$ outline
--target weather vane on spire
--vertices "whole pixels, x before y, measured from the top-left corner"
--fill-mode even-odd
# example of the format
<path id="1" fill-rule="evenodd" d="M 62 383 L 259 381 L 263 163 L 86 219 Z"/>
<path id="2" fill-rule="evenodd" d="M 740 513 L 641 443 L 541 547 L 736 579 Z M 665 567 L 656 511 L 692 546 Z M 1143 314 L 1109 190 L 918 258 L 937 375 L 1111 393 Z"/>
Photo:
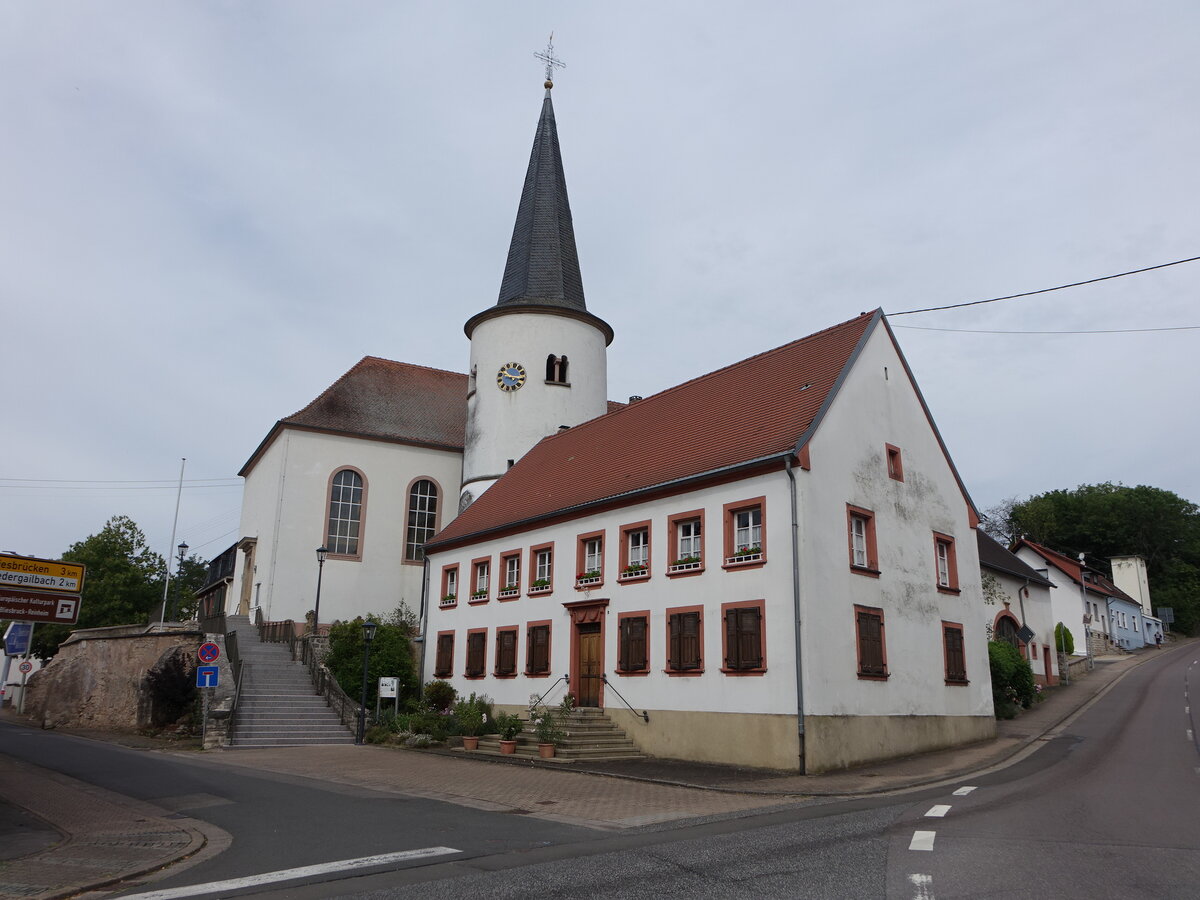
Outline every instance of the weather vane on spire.
<path id="1" fill-rule="evenodd" d="M 553 85 L 552 77 L 554 68 L 565 68 L 565 63 L 554 56 L 553 45 L 553 32 L 551 32 L 546 49 L 540 52 L 535 52 L 534 56 L 546 64 L 546 77 L 545 86 L 547 90 L 551 89 Z"/>

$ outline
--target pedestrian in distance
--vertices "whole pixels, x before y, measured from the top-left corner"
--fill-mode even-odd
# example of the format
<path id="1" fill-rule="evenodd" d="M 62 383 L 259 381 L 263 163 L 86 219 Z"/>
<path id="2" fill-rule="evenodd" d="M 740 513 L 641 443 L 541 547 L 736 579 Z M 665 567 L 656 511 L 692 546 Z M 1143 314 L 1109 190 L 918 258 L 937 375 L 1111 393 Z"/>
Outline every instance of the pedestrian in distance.
<path id="1" fill-rule="evenodd" d="M 1162 636 L 1161 632 L 1157 632 L 1155 638 L 1156 644 L 1156 648 L 1161 649 L 1162 641 Z"/>

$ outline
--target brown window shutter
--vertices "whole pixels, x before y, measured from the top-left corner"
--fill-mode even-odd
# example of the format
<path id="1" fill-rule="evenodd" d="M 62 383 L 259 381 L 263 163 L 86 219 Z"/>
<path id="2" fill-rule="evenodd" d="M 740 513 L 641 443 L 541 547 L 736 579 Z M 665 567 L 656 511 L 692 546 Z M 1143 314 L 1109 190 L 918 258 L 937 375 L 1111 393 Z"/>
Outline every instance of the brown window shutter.
<path id="1" fill-rule="evenodd" d="M 683 616 L 679 614 L 674 614 L 669 617 L 669 654 L 668 667 L 673 670 L 679 670 L 683 668 L 681 654 L 681 632 L 682 628 L 681 623 Z"/>
<path id="2" fill-rule="evenodd" d="M 452 674 L 452 667 L 454 635 L 450 634 L 438 636 L 435 676 L 442 677 Z"/>
<path id="3" fill-rule="evenodd" d="M 860 663 L 860 673 L 870 675 L 886 675 L 883 660 L 882 625 L 882 617 L 874 613 L 859 611 L 858 616 Z"/>
<path id="4" fill-rule="evenodd" d="M 482 631 L 468 635 L 467 660 L 467 667 L 466 674 L 470 676 L 478 676 L 484 674 L 485 641 L 487 637 Z"/>
<path id="5" fill-rule="evenodd" d="M 507 630 L 497 632 L 497 659 L 496 668 L 497 674 L 504 675 L 514 674 L 516 666 L 516 636 L 514 631 Z"/>
<path id="6" fill-rule="evenodd" d="M 680 615 L 680 668 L 686 670 L 694 670 L 701 668 L 701 653 L 699 639 L 699 613 L 691 612 Z"/>
<path id="7" fill-rule="evenodd" d="M 750 669 L 762 668 L 761 635 L 761 611 L 758 607 L 730 610 L 735 616 L 735 632 L 733 636 L 733 645 L 736 649 L 736 660 L 728 664 L 729 668 Z M 727 647 L 729 644 L 728 627 L 727 629 Z"/>
<path id="8" fill-rule="evenodd" d="M 618 661 L 618 669 L 622 671 L 631 671 L 630 654 L 631 627 L 633 619 L 626 619 L 621 620 L 619 632 Z"/>
<path id="9" fill-rule="evenodd" d="M 549 626 L 541 625 L 529 629 L 529 643 L 527 659 L 527 671 L 532 674 L 539 674 L 549 671 L 549 656 L 548 652 L 549 636 Z"/>
<path id="10" fill-rule="evenodd" d="M 964 644 L 963 635 L 961 629 L 947 626 L 944 631 L 946 654 L 946 679 L 952 681 L 966 681 Z"/>
<path id="11" fill-rule="evenodd" d="M 630 670 L 636 671 L 645 670 L 647 663 L 647 654 L 646 641 L 647 621 L 643 616 L 629 620 L 631 637 L 629 658 Z"/>

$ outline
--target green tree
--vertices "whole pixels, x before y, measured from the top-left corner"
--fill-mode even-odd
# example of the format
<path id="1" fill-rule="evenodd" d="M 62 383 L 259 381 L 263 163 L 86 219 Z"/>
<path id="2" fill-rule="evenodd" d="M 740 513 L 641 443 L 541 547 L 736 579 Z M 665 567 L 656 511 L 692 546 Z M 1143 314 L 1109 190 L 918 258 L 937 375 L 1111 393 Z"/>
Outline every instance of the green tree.
<path id="1" fill-rule="evenodd" d="M 1192 634 L 1200 630 L 1200 506 L 1166 490 L 1143 485 L 1132 487 L 1107 483 L 1049 492 L 988 511 L 1001 521 L 991 526 L 1014 537 L 1023 536 L 1073 557 L 1083 551 L 1091 564 L 1106 564 L 1110 557 L 1135 554 L 1146 559 L 1152 601 L 1155 607 L 1166 606 L 1175 609 L 1177 630 Z"/>
<path id="2" fill-rule="evenodd" d="M 419 698 L 421 689 L 412 653 L 411 640 L 413 633 L 411 613 L 404 604 L 391 615 L 386 617 L 368 613 L 367 619 L 379 623 L 371 645 L 367 684 L 367 704 L 373 706 L 377 697 L 378 681 L 380 677 L 398 677 L 401 685 L 400 696 L 401 700 Z M 364 643 L 362 631 L 363 616 L 350 621 L 334 623 L 329 632 L 330 648 L 325 664 L 348 696 L 357 701 L 361 695 Z"/>
<path id="3" fill-rule="evenodd" d="M 40 624 L 35 627 L 31 653 L 45 661 L 55 655 L 60 644 L 73 629 L 145 623 L 161 599 L 163 558 L 149 549 L 143 533 L 132 519 L 119 515 L 111 518 L 100 531 L 72 545 L 62 556 L 63 560 L 85 564 L 86 572 L 77 625 Z"/>
<path id="4" fill-rule="evenodd" d="M 184 558 L 182 564 L 172 576 L 169 591 L 171 596 L 169 617 L 174 621 L 188 621 L 194 619 L 197 613 L 197 593 L 207 580 L 209 562 L 194 554 Z"/>

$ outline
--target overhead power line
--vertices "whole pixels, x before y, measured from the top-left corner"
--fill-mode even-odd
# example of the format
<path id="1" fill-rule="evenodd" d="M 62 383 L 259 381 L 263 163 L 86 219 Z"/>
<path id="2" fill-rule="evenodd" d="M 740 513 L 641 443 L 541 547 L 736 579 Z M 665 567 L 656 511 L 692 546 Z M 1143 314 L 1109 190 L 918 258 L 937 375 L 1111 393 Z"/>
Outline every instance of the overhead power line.
<path id="1" fill-rule="evenodd" d="M 1037 290 L 981 300 L 889 313 L 889 317 L 908 315 L 960 308 L 1032 296 L 1128 276 L 1200 260 L 1200 256 L 1193 257 L 1118 273 Z"/>
<path id="2" fill-rule="evenodd" d="M 1200 329 L 1200 325 L 1153 328 L 1085 330 L 1000 330 L 966 329 L 895 325 L 894 328 L 913 330 L 918 330 L 963 333 L 989 334 L 1036 335 L 1076 335 L 1099 334 L 1114 334 L 1192 330 Z"/>

